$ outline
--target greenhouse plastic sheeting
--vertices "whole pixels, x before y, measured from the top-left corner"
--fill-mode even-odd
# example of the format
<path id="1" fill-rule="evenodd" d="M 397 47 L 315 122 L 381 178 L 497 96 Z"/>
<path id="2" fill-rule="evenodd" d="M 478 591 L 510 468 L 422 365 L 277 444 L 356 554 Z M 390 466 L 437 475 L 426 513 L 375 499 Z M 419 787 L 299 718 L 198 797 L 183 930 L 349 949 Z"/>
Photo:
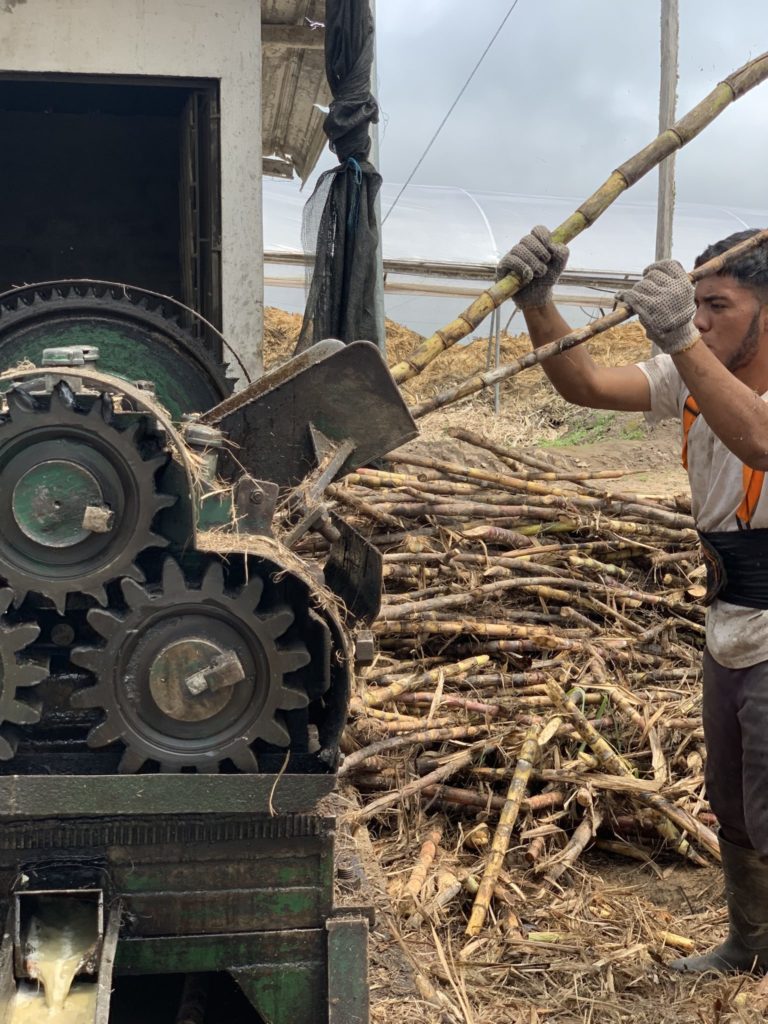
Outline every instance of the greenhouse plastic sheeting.
<path id="1" fill-rule="evenodd" d="M 579 206 L 581 199 L 466 191 L 453 187 L 409 185 L 383 226 L 383 259 L 462 264 L 492 264 L 532 226 L 540 223 L 554 228 Z M 622 197 L 590 228 L 572 242 L 569 270 L 637 274 L 654 258 L 656 227 L 656 204 L 638 202 Z M 707 245 L 739 230 L 768 225 L 768 210 L 679 203 L 675 208 L 672 255 L 688 267 Z M 307 195 L 298 193 L 292 183 L 264 179 L 264 240 L 266 252 L 301 253 L 301 214 Z M 385 183 L 382 189 L 382 213 L 385 217 L 401 186 Z"/>

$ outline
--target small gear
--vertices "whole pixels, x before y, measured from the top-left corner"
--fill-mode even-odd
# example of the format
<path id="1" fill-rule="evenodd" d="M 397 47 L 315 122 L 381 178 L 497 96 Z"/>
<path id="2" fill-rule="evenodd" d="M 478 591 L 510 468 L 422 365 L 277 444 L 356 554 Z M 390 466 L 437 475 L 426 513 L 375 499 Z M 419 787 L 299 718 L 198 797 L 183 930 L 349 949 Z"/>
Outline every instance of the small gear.
<path id="1" fill-rule="evenodd" d="M 17 691 L 22 688 L 35 686 L 47 676 L 47 668 L 34 663 L 19 661 L 18 654 L 38 637 L 41 628 L 35 623 L 10 623 L 5 614 L 13 600 L 13 592 L 7 587 L 0 590 L 0 761 L 10 760 L 15 752 L 13 741 L 1 728 L 7 723 L 15 725 L 32 725 L 39 721 L 41 713 L 38 705 L 20 697 Z"/>
<path id="2" fill-rule="evenodd" d="M 106 606 L 105 584 L 119 578 L 145 579 L 134 559 L 147 548 L 167 546 L 167 541 L 151 530 L 155 514 L 176 502 L 174 497 L 157 492 L 154 478 L 170 457 L 155 443 L 145 445 L 146 417 L 120 430 L 113 418 L 112 402 L 108 394 L 100 394 L 86 412 L 67 383 L 61 380 L 49 396 L 33 397 L 16 387 L 7 393 L 8 412 L 0 420 L 0 576 L 11 586 L 17 607 L 29 591 L 48 597 L 63 615 L 68 594 L 85 593 Z"/>
<path id="3" fill-rule="evenodd" d="M 127 608 L 123 614 L 96 608 L 87 613 L 90 626 L 105 639 L 104 647 L 77 647 L 72 653 L 72 662 L 96 675 L 96 685 L 76 692 L 71 701 L 77 708 L 102 708 L 106 718 L 89 733 L 88 745 L 97 748 L 121 741 L 126 747 L 120 766 L 122 772 L 138 772 L 148 760 L 157 763 L 162 771 L 173 772 L 191 768 L 205 772 L 217 772 L 222 761 L 230 759 L 241 772 L 259 771 L 252 745 L 256 740 L 287 748 L 291 740 L 279 713 L 306 708 L 310 700 L 304 689 L 289 685 L 288 676 L 309 664 L 310 654 L 303 642 L 282 640 L 294 621 L 294 612 L 284 603 L 261 609 L 264 585 L 260 576 L 252 576 L 235 592 L 226 589 L 222 563 L 213 559 L 205 569 L 199 588 L 190 584 L 176 560 L 169 557 L 164 561 L 160 587 L 145 587 L 130 579 L 120 581 Z"/>

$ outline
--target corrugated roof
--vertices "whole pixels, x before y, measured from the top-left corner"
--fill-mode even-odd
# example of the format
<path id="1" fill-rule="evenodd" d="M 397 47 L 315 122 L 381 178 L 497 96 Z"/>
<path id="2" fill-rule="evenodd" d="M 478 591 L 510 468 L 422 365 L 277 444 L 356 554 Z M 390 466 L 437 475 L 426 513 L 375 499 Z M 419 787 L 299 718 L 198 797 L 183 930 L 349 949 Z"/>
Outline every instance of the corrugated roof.
<path id="1" fill-rule="evenodd" d="M 325 0 L 262 0 L 262 99 L 264 174 L 288 178 L 296 175 L 304 181 L 311 173 L 326 143 L 326 138 L 322 127 L 325 111 L 317 107 L 327 107 L 331 97 L 325 74 L 324 51 Z"/>

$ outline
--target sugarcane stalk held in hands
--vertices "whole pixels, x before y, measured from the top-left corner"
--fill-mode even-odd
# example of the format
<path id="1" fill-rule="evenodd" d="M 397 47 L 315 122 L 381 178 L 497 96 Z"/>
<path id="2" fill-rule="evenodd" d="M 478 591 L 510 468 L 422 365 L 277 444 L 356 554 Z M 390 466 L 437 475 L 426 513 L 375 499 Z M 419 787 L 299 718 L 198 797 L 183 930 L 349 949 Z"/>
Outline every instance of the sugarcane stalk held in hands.
<path id="1" fill-rule="evenodd" d="M 715 87 L 696 107 L 614 171 L 598 189 L 565 221 L 551 232 L 554 243 L 567 244 L 592 224 L 626 190 L 662 161 L 694 138 L 729 105 L 768 77 L 768 53 L 764 53 L 738 69 Z M 514 275 L 508 275 L 485 291 L 452 322 L 422 342 L 406 360 L 392 367 L 393 376 L 399 384 L 418 375 L 439 355 L 472 332 L 492 311 L 517 292 L 524 283 Z"/>
<path id="2" fill-rule="evenodd" d="M 411 415 L 417 419 L 429 413 L 510 378 L 531 367 L 584 343 L 631 318 L 635 314 L 627 305 L 619 304 L 615 310 L 584 327 L 574 330 L 555 341 L 545 345 L 505 365 L 473 376 L 410 408 Z M 694 269 L 689 276 L 693 283 L 711 275 L 719 273 L 733 260 L 768 242 L 768 229 L 765 229 Z"/>

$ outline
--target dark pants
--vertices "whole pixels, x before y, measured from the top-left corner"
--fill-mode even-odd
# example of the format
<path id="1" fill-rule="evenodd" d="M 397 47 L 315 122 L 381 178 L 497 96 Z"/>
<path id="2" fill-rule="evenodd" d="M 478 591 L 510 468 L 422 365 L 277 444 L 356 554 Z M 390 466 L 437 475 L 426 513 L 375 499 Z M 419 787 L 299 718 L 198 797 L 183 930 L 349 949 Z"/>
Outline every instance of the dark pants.
<path id="1" fill-rule="evenodd" d="M 743 669 L 729 669 L 721 665 L 705 650 L 703 678 L 703 721 L 707 751 L 706 780 L 707 795 L 725 839 L 739 846 L 753 847 L 762 856 L 768 857 L 768 660 Z"/>

